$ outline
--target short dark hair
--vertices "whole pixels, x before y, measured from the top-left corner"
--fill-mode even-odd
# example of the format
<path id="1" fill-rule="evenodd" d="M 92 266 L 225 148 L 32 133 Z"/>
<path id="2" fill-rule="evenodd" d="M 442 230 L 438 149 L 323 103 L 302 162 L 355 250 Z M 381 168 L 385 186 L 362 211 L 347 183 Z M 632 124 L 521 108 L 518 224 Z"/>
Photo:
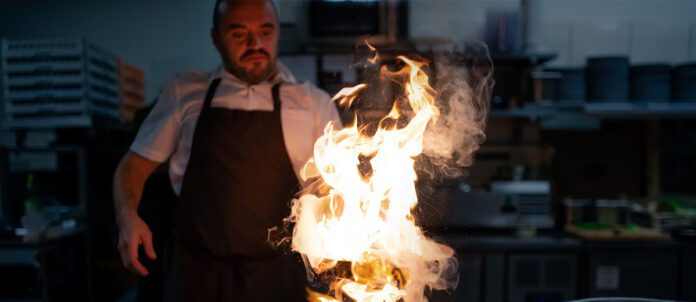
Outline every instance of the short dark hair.
<path id="1" fill-rule="evenodd" d="M 254 0 L 216 0 L 214 7 L 213 18 L 213 27 L 216 31 L 217 30 L 219 25 L 220 19 L 220 15 L 219 8 L 222 2 L 229 4 L 227 5 L 233 5 L 239 3 L 252 1 Z M 270 2 L 272 5 L 275 14 L 277 19 L 279 19 L 279 17 L 277 9 L 275 4 L 273 0 L 265 0 L 265 2 Z"/>

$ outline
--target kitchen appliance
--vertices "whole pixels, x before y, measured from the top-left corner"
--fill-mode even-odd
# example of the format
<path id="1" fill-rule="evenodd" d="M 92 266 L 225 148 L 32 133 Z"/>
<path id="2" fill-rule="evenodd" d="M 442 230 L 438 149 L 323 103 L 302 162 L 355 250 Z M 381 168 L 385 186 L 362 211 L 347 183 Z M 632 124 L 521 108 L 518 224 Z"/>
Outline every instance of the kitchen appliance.
<path id="1" fill-rule="evenodd" d="M 543 228 L 551 228 L 554 224 L 550 202 L 550 185 L 548 181 L 496 181 L 491 183 L 489 191 L 475 191 L 467 192 L 460 187 L 449 192 L 446 210 L 443 219 L 448 226 L 459 227 L 490 228 L 518 228 L 522 227 Z"/>
<path id="2" fill-rule="evenodd" d="M 618 225 L 626 223 L 626 219 L 629 203 L 625 200 L 617 200 L 601 199 L 596 201 L 596 212 L 597 222 L 601 224 L 612 225 Z"/>
<path id="3" fill-rule="evenodd" d="M 366 36 L 370 36 L 370 42 L 376 44 L 393 43 L 408 36 L 408 2 L 404 0 L 371 0 L 359 1 L 313 0 L 309 2 L 310 28 L 312 39 L 315 44 L 345 43 L 354 44 L 357 39 L 362 39 Z"/>

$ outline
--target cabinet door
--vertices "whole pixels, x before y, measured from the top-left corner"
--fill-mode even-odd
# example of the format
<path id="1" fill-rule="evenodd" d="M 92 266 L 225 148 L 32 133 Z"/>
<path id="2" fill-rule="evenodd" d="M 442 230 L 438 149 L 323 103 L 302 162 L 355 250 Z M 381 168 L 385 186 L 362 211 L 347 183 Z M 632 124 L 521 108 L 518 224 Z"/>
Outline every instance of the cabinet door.
<path id="1" fill-rule="evenodd" d="M 696 284 L 696 252 L 691 252 L 683 254 L 682 276 L 681 291 L 682 291 L 680 299 L 687 301 L 696 301 L 696 287 L 693 285 Z"/>
<path id="2" fill-rule="evenodd" d="M 502 252 L 493 252 L 484 254 L 483 276 L 484 274 L 484 291 L 483 295 L 484 297 L 483 302 L 501 302 L 505 301 L 504 291 L 506 278 L 505 280 L 506 272 L 505 263 L 506 255 Z"/>
<path id="3" fill-rule="evenodd" d="M 480 301 L 481 278 L 482 272 L 481 273 L 482 261 L 482 255 L 478 254 L 463 254 L 458 256 L 460 277 L 458 286 L 453 296 L 453 301 Z"/>
<path id="4" fill-rule="evenodd" d="M 566 301 L 575 298 L 577 280 L 576 277 L 576 255 L 572 254 L 511 254 L 509 257 L 508 267 L 509 271 L 508 278 L 508 301 L 512 302 L 521 301 Z"/>
<path id="5" fill-rule="evenodd" d="M 620 252 L 610 252 L 592 253 L 590 256 L 589 285 L 591 297 L 616 296 L 625 296 L 641 298 L 677 299 L 678 277 L 678 254 L 674 252 L 645 252 L 624 251 Z"/>

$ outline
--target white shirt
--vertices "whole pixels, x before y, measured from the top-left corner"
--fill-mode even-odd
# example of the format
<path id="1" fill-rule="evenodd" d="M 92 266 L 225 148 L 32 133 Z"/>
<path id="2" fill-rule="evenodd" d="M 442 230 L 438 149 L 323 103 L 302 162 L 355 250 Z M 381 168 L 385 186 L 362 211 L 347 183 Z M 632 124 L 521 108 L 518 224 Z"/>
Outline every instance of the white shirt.
<path id="1" fill-rule="evenodd" d="M 216 77 L 222 79 L 211 102 L 211 107 L 217 107 L 250 111 L 273 111 L 271 87 L 278 82 L 284 82 L 280 89 L 281 107 L 281 120 L 286 149 L 299 182 L 304 185 L 299 175 L 300 169 L 312 155 L 313 145 L 317 138 L 322 135 L 326 124 L 331 120 L 337 125 L 341 125 L 338 113 L 328 94 L 309 83 L 296 81 L 294 77 L 285 66 L 277 62 L 278 73 L 272 81 L 265 81 L 256 85 L 250 85 L 240 80 L 221 67 L 210 73 L 196 72 L 187 72 L 178 75 L 166 84 L 155 105 L 143 123 L 130 149 L 134 152 L 150 160 L 161 163 L 169 159 L 169 175 L 174 191 L 179 194 L 184 173 L 189 160 L 194 129 L 209 85 Z"/>

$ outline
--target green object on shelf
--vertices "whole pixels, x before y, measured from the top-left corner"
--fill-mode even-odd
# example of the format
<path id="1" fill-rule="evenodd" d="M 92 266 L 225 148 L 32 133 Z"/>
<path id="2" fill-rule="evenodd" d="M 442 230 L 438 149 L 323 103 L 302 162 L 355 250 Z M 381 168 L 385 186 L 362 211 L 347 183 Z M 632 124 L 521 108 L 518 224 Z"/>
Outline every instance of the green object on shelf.
<path id="1" fill-rule="evenodd" d="M 665 198 L 665 202 L 674 212 L 682 217 L 691 218 L 696 218 L 696 208 L 690 207 L 684 207 L 677 197 L 669 196 Z"/>
<path id="2" fill-rule="evenodd" d="M 579 229 L 582 230 L 598 230 L 611 229 L 612 227 L 613 226 L 607 224 L 595 222 L 581 222 L 574 225 Z"/>
<path id="3" fill-rule="evenodd" d="M 677 200 L 677 198 L 669 196 L 671 197 L 665 197 L 665 203 L 672 208 L 672 210 L 676 212 L 682 209 L 681 203 Z"/>
<path id="4" fill-rule="evenodd" d="M 623 225 L 623 230 L 632 232 L 639 231 L 641 227 L 635 224 L 625 224 L 627 225 Z"/>
<path id="5" fill-rule="evenodd" d="M 641 227 L 635 224 L 616 225 L 612 225 L 603 223 L 593 222 L 581 222 L 574 225 L 580 230 L 601 230 L 618 229 L 631 232 L 639 231 Z"/>

